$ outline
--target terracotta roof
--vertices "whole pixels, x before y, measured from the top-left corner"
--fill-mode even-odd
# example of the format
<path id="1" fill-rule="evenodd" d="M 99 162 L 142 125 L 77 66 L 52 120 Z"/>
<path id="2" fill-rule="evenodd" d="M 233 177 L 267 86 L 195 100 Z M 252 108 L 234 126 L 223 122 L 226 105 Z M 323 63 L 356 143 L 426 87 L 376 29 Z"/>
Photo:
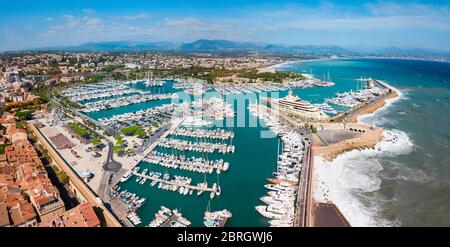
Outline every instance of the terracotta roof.
<path id="1" fill-rule="evenodd" d="M 8 174 L 1 174 L 0 172 L 0 185 L 12 185 L 14 184 L 14 180 L 12 176 Z"/>
<path id="2" fill-rule="evenodd" d="M 36 214 L 33 207 L 31 203 L 25 202 L 27 203 L 18 203 L 12 207 L 9 210 L 11 218 L 13 225 L 20 225 L 36 218 Z"/>
<path id="3" fill-rule="evenodd" d="M 9 226 L 10 224 L 8 211 L 5 203 L 0 203 L 0 227 L 5 226 Z"/>
<path id="4" fill-rule="evenodd" d="M 100 221 L 95 213 L 94 209 L 90 203 L 86 202 L 86 203 L 81 204 L 76 207 L 57 216 L 54 216 L 40 223 L 39 227 L 96 227 L 100 226 Z"/>

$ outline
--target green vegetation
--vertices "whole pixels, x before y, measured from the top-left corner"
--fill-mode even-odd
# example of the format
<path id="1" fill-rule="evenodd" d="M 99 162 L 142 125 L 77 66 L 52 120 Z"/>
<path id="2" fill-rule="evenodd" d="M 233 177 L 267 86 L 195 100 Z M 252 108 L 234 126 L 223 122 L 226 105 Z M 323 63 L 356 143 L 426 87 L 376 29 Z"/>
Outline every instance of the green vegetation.
<path id="1" fill-rule="evenodd" d="M 30 110 L 35 110 L 40 109 L 42 103 L 41 99 L 36 99 L 34 100 L 22 103 L 11 104 L 5 105 L 3 106 L 3 110 L 8 112 L 12 110 L 13 109 L 17 109 L 17 111 Z"/>
<path id="2" fill-rule="evenodd" d="M 50 97 L 42 93 L 36 93 L 35 95 L 40 97 L 40 98 L 43 104 L 44 103 L 48 103 L 50 101 Z"/>
<path id="3" fill-rule="evenodd" d="M 122 147 L 125 143 L 126 142 L 122 139 L 125 137 L 118 135 L 120 136 L 114 136 L 114 137 L 116 141 L 116 146 L 118 146 Z"/>
<path id="4" fill-rule="evenodd" d="M 0 154 L 5 154 L 5 147 L 11 145 L 8 143 L 4 143 L 6 144 L 0 144 Z"/>
<path id="5" fill-rule="evenodd" d="M 79 104 L 70 100 L 66 97 L 62 97 L 64 98 L 61 98 L 62 103 L 73 108 L 81 108 L 83 107 Z"/>
<path id="6" fill-rule="evenodd" d="M 173 76 L 186 77 L 192 77 L 205 80 L 209 83 L 213 83 L 216 78 L 225 77 L 236 75 L 239 77 L 251 79 L 250 82 L 255 82 L 255 80 L 281 82 L 285 79 L 305 79 L 302 75 L 295 73 L 282 71 L 257 73 L 257 70 L 234 69 L 216 68 L 209 68 L 198 66 L 194 66 L 187 68 L 178 68 L 169 70 L 157 69 L 150 71 L 157 77 L 169 77 Z M 143 78 L 148 71 L 142 70 L 134 70 L 125 74 L 126 73 L 115 71 L 112 72 L 112 78 L 119 80 L 130 80 Z"/>
<path id="7" fill-rule="evenodd" d="M 133 125 L 131 126 L 122 128 L 120 131 L 121 131 L 121 133 L 127 136 L 131 136 L 136 135 L 140 137 L 142 137 L 146 135 L 147 134 L 142 128 L 142 126 L 137 125 Z"/>
<path id="8" fill-rule="evenodd" d="M 145 130 L 141 129 L 137 131 L 136 130 L 135 135 L 137 135 L 139 137 L 143 137 L 147 135 L 147 132 Z"/>
<path id="9" fill-rule="evenodd" d="M 253 80 L 257 80 L 258 79 L 264 81 L 282 82 L 283 80 L 288 79 L 296 79 L 300 80 L 305 78 L 301 75 L 296 73 L 284 71 L 275 71 L 274 73 L 270 72 L 268 72 L 258 73 L 257 70 L 252 70 L 250 71 L 249 71 L 238 74 L 238 77 L 247 78 L 252 79 L 249 81 L 253 82 Z"/>
<path id="10" fill-rule="evenodd" d="M 17 111 L 15 114 L 15 116 L 19 118 L 19 119 L 23 121 L 24 120 L 30 120 L 33 112 L 35 111 L 33 110 L 20 110 L 22 111 Z"/>
<path id="11" fill-rule="evenodd" d="M 60 183 L 65 185 L 68 184 L 69 180 L 69 179 L 68 175 L 65 172 L 61 171 L 58 170 L 57 172 L 57 176 Z"/>
<path id="12" fill-rule="evenodd" d="M 83 82 L 84 83 L 97 83 L 102 81 L 106 78 L 104 77 L 106 76 L 96 75 L 85 79 Z"/>
<path id="13" fill-rule="evenodd" d="M 73 122 L 69 122 L 68 124 L 70 128 L 71 128 L 79 135 L 86 138 L 90 138 L 91 134 L 89 130 L 85 127 L 80 124 Z"/>
<path id="14" fill-rule="evenodd" d="M 311 125 L 310 128 L 312 132 L 313 133 L 317 133 L 317 128 L 315 126 Z"/>
<path id="15" fill-rule="evenodd" d="M 95 137 L 91 139 L 91 143 L 95 146 L 96 146 L 102 143 L 100 137 L 96 136 Z"/>
<path id="16" fill-rule="evenodd" d="M 16 121 L 15 123 L 17 128 L 22 129 L 26 129 L 26 125 L 25 120 L 19 120 L 21 121 Z"/>
<path id="17" fill-rule="evenodd" d="M 124 148 L 121 146 L 114 145 L 112 149 L 114 153 L 118 153 L 119 152 L 124 151 Z"/>

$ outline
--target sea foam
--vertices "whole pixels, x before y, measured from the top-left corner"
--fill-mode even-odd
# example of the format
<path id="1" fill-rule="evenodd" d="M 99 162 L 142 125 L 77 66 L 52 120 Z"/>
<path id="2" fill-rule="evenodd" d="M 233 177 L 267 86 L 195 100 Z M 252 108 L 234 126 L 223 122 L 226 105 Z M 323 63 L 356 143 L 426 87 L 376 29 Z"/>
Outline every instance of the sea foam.
<path id="1" fill-rule="evenodd" d="M 393 156 L 410 153 L 413 150 L 414 146 L 407 134 L 397 129 L 384 130 L 382 139 L 373 149 L 355 150 L 349 151 L 337 156 L 333 161 L 327 161 L 321 157 L 315 157 L 314 162 L 314 199 L 321 202 L 332 202 L 340 209 L 352 226 L 395 226 L 400 224 L 399 222 L 386 220 L 380 214 L 383 202 L 371 196 L 371 192 L 375 192 L 380 189 L 381 181 L 379 174 L 383 168 L 378 159 L 382 157 Z M 372 114 L 361 117 L 358 120 L 363 123 L 374 125 L 382 124 L 384 114 L 394 102 L 405 98 L 403 93 L 393 88 L 398 93 L 399 97 L 387 101 L 385 106 Z"/>

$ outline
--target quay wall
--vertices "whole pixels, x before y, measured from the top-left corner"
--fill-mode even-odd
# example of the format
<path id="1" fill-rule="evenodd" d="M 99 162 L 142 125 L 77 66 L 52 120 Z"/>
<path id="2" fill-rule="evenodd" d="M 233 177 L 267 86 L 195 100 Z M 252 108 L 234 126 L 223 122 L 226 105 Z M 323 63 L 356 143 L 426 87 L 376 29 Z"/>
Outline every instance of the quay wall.
<path id="1" fill-rule="evenodd" d="M 92 204 L 102 224 L 108 227 L 121 227 L 121 225 L 111 212 L 105 207 L 99 198 L 84 182 L 78 175 L 62 157 L 46 138 L 36 127 L 32 122 L 27 122 L 28 125 L 37 138 L 38 142 L 47 150 L 52 159 L 52 163 L 53 163 L 62 171 L 66 173 L 69 178 L 71 188 L 73 188 L 77 195 L 77 198 L 82 199 L 82 202 L 88 202 Z"/>
<path id="2" fill-rule="evenodd" d="M 364 104 L 352 110 L 345 112 L 339 114 L 326 120 L 328 122 L 340 122 L 345 120 L 346 122 L 357 123 L 359 117 L 363 115 L 370 114 L 374 112 L 385 105 L 386 104 L 386 100 L 394 98 L 398 96 L 398 94 L 395 90 L 391 90 L 389 93 L 379 99 L 374 101 L 374 102 Z"/>
<path id="3" fill-rule="evenodd" d="M 351 122 L 356 123 L 358 119 L 359 116 L 370 114 L 374 112 L 385 105 L 386 104 L 386 100 L 394 98 L 398 96 L 397 92 L 396 91 L 392 91 L 386 95 L 383 99 L 376 102 L 361 109 L 356 113 L 350 116 L 347 120 L 349 122 Z"/>
<path id="4" fill-rule="evenodd" d="M 326 146 L 313 146 L 314 154 L 323 156 L 327 160 L 331 161 L 340 154 L 354 149 L 358 149 L 373 148 L 380 141 L 382 137 L 383 129 L 377 128 L 361 134 L 361 137 L 345 140 L 341 142 L 333 144 Z"/>

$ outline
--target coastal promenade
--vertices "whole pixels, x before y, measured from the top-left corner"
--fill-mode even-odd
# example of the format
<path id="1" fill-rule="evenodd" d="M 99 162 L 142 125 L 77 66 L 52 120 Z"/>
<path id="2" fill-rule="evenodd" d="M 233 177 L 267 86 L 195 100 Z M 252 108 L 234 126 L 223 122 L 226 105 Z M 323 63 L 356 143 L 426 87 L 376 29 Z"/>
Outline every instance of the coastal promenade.
<path id="1" fill-rule="evenodd" d="M 311 187 L 309 183 L 312 169 L 309 168 L 312 166 L 311 155 L 311 148 L 308 144 L 305 148 L 305 152 L 303 160 L 302 169 L 300 173 L 300 180 L 298 186 L 298 192 L 296 201 L 296 205 L 294 227 L 304 227 L 308 226 L 310 212 L 311 204 L 309 199 L 311 192 Z"/>
<path id="2" fill-rule="evenodd" d="M 45 148 L 52 159 L 53 164 L 54 164 L 69 177 L 70 186 L 76 194 L 78 199 L 82 202 L 88 202 L 92 204 L 103 225 L 110 227 L 121 227 L 121 225 L 114 215 L 105 206 L 99 197 L 91 190 L 58 152 L 56 149 L 47 139 L 34 124 L 33 122 L 27 122 L 28 126 L 37 138 L 38 142 Z"/>

